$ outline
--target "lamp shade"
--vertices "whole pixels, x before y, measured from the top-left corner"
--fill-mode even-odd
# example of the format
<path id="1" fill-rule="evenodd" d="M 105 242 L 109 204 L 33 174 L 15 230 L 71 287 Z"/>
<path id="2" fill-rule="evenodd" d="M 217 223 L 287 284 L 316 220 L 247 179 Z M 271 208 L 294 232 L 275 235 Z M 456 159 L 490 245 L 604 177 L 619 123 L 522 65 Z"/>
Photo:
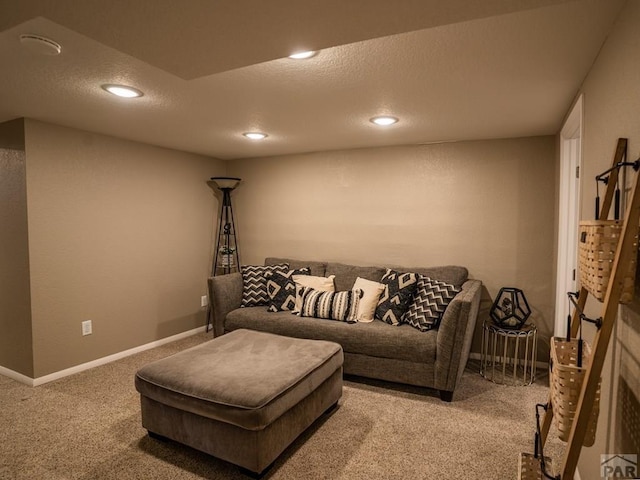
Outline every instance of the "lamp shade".
<path id="1" fill-rule="evenodd" d="M 502 328 L 511 329 L 520 329 L 532 313 L 524 294 L 522 290 L 514 287 L 503 287 L 500 290 L 490 310 L 490 315 L 496 325 Z"/>
<path id="2" fill-rule="evenodd" d="M 219 189 L 235 189 L 241 180 L 242 179 L 235 177 L 211 177 L 211 179 Z"/>

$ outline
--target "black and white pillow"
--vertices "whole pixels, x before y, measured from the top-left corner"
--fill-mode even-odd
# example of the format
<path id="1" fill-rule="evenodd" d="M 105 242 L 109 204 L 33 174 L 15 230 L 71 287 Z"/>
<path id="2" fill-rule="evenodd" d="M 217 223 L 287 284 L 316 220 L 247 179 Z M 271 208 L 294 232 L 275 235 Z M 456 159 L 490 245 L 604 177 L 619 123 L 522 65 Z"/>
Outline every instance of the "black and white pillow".
<path id="1" fill-rule="evenodd" d="M 399 325 L 403 316 L 410 306 L 417 288 L 417 284 L 418 274 L 408 272 L 402 273 L 388 268 L 380 282 L 385 287 L 378 302 L 375 313 L 376 318 L 392 325 Z"/>
<path id="2" fill-rule="evenodd" d="M 299 269 L 284 271 L 265 272 L 266 285 L 266 289 L 269 299 L 269 304 L 268 311 L 272 312 L 285 311 L 294 311 L 296 300 L 296 284 L 293 279 L 293 275 L 310 275 L 310 268 L 305 267 Z"/>
<path id="3" fill-rule="evenodd" d="M 336 320 L 351 323 L 357 322 L 358 305 L 362 294 L 362 290 L 358 289 L 334 292 L 318 290 L 308 287 L 304 287 L 301 294 L 301 298 L 302 302 L 299 314 L 302 317 L 311 317 Z"/>
<path id="4" fill-rule="evenodd" d="M 460 288 L 450 284 L 432 279 L 423 275 L 419 275 L 417 286 L 417 290 L 413 302 L 403 317 L 402 322 L 410 325 L 421 331 L 427 331 L 438 327 L 440 321 L 448 305 L 455 296 L 460 292 Z"/>
<path id="5" fill-rule="evenodd" d="M 286 272 L 289 268 L 289 264 L 280 264 L 276 265 L 265 266 L 247 265 L 241 266 L 241 272 L 243 280 L 243 292 L 242 296 L 241 307 L 248 307 L 266 305 L 269 303 L 269 299 L 266 288 L 266 280 L 264 275 L 268 272 Z"/>

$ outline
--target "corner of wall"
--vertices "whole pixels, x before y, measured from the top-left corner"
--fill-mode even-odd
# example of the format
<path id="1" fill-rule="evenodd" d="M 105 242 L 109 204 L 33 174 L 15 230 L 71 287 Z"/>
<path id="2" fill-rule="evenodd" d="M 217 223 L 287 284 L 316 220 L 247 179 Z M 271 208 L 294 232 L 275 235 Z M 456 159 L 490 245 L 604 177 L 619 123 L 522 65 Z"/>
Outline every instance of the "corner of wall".
<path id="1" fill-rule="evenodd" d="M 0 238 L 0 309 L 0 366 L 19 375 L 33 376 L 34 368 L 32 335 L 27 211 L 25 134 L 24 119 L 20 118 L 0 124 L 0 206 L 0 228 L 4 233 Z"/>

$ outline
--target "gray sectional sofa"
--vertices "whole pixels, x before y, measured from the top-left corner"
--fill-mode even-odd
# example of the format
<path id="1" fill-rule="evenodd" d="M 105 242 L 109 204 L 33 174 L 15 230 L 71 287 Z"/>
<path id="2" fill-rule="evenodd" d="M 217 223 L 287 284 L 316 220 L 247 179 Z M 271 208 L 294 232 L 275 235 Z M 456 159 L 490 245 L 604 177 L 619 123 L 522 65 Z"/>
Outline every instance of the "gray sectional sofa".
<path id="1" fill-rule="evenodd" d="M 417 273 L 458 286 L 462 289 L 449 304 L 437 329 L 422 332 L 406 324 L 393 326 L 379 320 L 368 323 L 349 324 L 344 322 L 296 316 L 290 312 L 268 312 L 265 306 L 241 308 L 243 280 L 240 272 L 209 278 L 209 296 L 212 308 L 212 324 L 215 337 L 239 329 L 250 329 L 292 337 L 333 341 L 341 345 L 344 352 L 344 372 L 348 374 L 438 389 L 442 400 L 450 401 L 463 373 L 468 358 L 480 303 L 481 285 L 480 280 L 469 280 L 467 268 L 456 266 L 413 268 L 395 267 L 399 270 Z M 335 263 L 296 260 L 283 258 L 266 258 L 265 265 L 288 263 L 291 268 L 311 267 L 311 275 L 320 276 L 335 275 L 336 290 L 350 290 L 357 277 L 380 281 L 387 267 L 365 267 Z"/>

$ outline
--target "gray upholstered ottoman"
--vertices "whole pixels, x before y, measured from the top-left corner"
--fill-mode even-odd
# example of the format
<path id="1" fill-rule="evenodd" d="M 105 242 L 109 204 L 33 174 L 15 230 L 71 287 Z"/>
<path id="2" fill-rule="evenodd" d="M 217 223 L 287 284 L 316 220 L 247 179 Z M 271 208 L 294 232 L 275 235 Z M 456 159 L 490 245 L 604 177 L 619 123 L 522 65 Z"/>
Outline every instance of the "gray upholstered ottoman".
<path id="1" fill-rule="evenodd" d="M 343 353 L 340 345 L 332 342 L 300 339 L 249 330 L 237 330 L 203 344 L 150 364 L 139 370 L 135 378 L 135 386 L 141 396 L 142 425 L 153 435 L 169 438 L 245 468 L 260 474 L 308 427 L 324 412 L 337 403 L 342 393 L 342 375 Z"/>

